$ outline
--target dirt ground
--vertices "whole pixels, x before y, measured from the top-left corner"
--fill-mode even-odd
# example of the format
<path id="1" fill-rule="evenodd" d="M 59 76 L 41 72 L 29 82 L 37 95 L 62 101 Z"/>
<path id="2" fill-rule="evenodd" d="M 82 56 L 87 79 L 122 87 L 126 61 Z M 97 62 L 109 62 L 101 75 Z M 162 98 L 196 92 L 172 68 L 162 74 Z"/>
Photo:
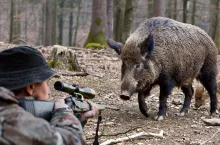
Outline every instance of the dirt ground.
<path id="1" fill-rule="evenodd" d="M 51 79 L 52 83 L 59 80 L 72 84 L 74 83 L 86 87 L 90 87 L 96 90 L 97 95 L 93 100 L 93 102 L 102 104 L 115 106 L 121 110 L 116 111 L 107 109 L 102 112 L 102 120 L 99 131 L 99 143 L 101 144 L 108 140 L 131 136 L 142 132 L 159 134 L 163 130 L 163 138 L 152 136 L 143 136 L 140 138 L 134 140 L 130 139 L 123 142 L 117 143 L 117 145 L 177 145 L 181 144 L 188 145 L 206 144 L 207 145 L 216 145 L 220 144 L 220 133 L 214 134 L 218 131 L 219 127 L 217 126 L 209 126 L 205 125 L 202 119 L 209 118 L 209 101 L 207 101 L 206 105 L 196 110 L 194 106 L 194 97 L 192 100 L 191 106 L 188 113 L 184 117 L 174 116 L 181 108 L 184 96 L 178 88 L 175 88 L 169 98 L 167 103 L 168 109 L 167 111 L 168 115 L 163 121 L 156 121 L 152 118 L 157 114 L 158 108 L 159 94 L 158 87 L 156 87 L 151 91 L 151 95 L 146 99 L 149 109 L 150 118 L 146 118 L 140 113 L 137 101 L 137 95 L 134 95 L 130 101 L 124 101 L 119 98 L 120 86 L 120 73 L 121 61 L 113 51 L 109 49 L 101 50 L 89 50 L 81 48 L 83 49 L 74 49 L 81 67 L 85 68 L 90 75 L 82 77 L 76 76 L 71 77 L 63 76 L 60 78 Z M 92 144 L 94 140 L 97 118 L 89 120 L 84 129 L 88 143 Z M 58 92 L 53 89 L 53 85 L 52 88 L 51 100 L 55 100 L 59 98 L 68 96 L 68 94 Z M 1 43 L 0 48 L 6 48 Z M 213 138 L 212 137 L 215 134 Z"/>

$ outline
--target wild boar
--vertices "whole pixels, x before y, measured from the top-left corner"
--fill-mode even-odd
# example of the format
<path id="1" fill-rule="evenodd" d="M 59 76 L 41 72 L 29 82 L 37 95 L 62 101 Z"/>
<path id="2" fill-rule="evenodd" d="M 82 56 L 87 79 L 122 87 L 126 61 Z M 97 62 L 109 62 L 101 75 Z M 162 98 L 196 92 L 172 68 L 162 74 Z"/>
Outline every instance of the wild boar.
<path id="1" fill-rule="evenodd" d="M 199 83 L 196 87 L 195 96 L 195 107 L 198 108 L 202 106 L 203 105 L 205 105 L 205 103 L 209 96 L 207 91 L 205 89 L 202 84 Z M 217 92 L 216 94 L 218 100 L 220 97 L 220 74 L 218 74 L 216 80 L 217 78 Z"/>
<path id="2" fill-rule="evenodd" d="M 129 100 L 134 93 L 138 93 L 138 98 L 139 108 L 143 115 L 147 117 L 149 116 L 147 106 L 145 99 L 149 94 L 151 89 L 156 85 L 159 85 L 160 89 L 159 102 L 159 110 L 158 115 L 154 118 L 157 120 L 163 120 L 165 115 L 167 106 L 166 105 L 167 99 L 173 88 L 176 86 L 181 88 L 185 96 L 183 105 L 178 115 L 183 116 L 189 107 L 193 93 L 192 83 L 195 77 L 204 85 L 210 96 L 210 110 L 211 114 L 215 112 L 217 107 L 216 89 L 217 89 L 216 79 L 217 71 L 217 55 L 218 51 L 214 43 L 205 31 L 196 26 L 179 22 L 168 18 L 160 17 L 156 17 L 148 19 L 139 26 L 134 33 L 132 33 L 126 41 L 124 45 L 111 39 L 107 39 L 107 44 L 118 53 L 122 61 L 121 72 L 121 91 L 120 98 L 124 100 Z"/>

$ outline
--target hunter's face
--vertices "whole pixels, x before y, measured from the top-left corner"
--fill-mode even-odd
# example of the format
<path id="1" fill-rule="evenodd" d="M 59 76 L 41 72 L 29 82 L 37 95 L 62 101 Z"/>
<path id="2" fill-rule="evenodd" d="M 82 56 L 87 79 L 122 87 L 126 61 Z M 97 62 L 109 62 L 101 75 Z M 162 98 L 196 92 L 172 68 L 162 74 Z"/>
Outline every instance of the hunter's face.
<path id="1" fill-rule="evenodd" d="M 48 98 L 48 96 L 51 92 L 49 85 L 49 80 L 46 80 L 46 81 L 39 83 L 35 83 L 34 86 L 33 92 L 32 96 L 36 96 L 38 99 L 39 100 L 47 100 Z"/>

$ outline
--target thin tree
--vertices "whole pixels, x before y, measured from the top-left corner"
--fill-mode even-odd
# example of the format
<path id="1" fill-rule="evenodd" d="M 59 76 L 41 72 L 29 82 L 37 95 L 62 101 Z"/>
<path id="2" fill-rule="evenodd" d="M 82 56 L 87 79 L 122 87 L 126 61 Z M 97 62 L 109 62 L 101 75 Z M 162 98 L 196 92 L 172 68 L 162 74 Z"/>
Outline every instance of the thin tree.
<path id="1" fill-rule="evenodd" d="M 196 6 L 196 0 L 192 0 L 192 11 L 191 20 L 191 24 L 195 25 L 193 24 L 195 24 L 195 20 Z"/>
<path id="2" fill-rule="evenodd" d="M 61 0 L 60 3 L 60 9 L 59 24 L 59 41 L 58 41 L 61 46 L 63 42 L 63 22 L 64 24 L 63 19 L 63 10 L 65 2 L 65 0 Z"/>
<path id="3" fill-rule="evenodd" d="M 45 15 L 46 10 L 46 6 L 45 2 L 43 2 L 41 8 L 40 19 L 40 23 L 38 37 L 38 44 L 37 42 L 38 45 L 43 44 L 44 44 L 45 38 L 45 19 L 46 13 Z"/>
<path id="4" fill-rule="evenodd" d="M 52 12 L 52 22 L 51 26 L 52 24 L 51 28 L 52 26 L 52 32 L 51 30 L 52 35 L 51 33 L 52 37 L 51 40 L 52 38 L 52 40 L 51 44 L 53 45 L 57 43 L 57 0 L 53 0 L 53 4 L 52 7 L 53 5 Z"/>
<path id="5" fill-rule="evenodd" d="M 70 10 L 69 19 L 69 34 L 68 45 L 71 46 L 72 46 L 72 42 L 73 32 L 73 11 L 74 5 L 73 7 L 74 3 L 73 0 L 70 0 L 69 3 Z"/>
<path id="6" fill-rule="evenodd" d="M 9 34 L 10 32 L 9 37 L 9 43 L 11 43 L 13 39 L 13 29 L 14 21 L 13 23 L 14 19 L 14 0 L 11 0 L 10 13 L 10 30 Z"/>
<path id="7" fill-rule="evenodd" d="M 177 13 L 178 15 L 177 8 L 177 0 L 174 0 L 174 12 L 173 19 L 176 20 L 177 20 Z"/>
<path id="8" fill-rule="evenodd" d="M 210 20 L 211 24 L 210 22 L 211 27 L 210 28 L 210 32 L 209 32 L 211 37 L 215 42 L 218 47 L 220 45 L 219 38 L 220 40 L 219 31 L 219 27 L 218 29 L 219 21 L 219 5 L 220 1 L 219 3 L 220 0 L 211 0 L 210 3 L 211 1 L 210 14 L 211 12 Z"/>
<path id="9" fill-rule="evenodd" d="M 77 2 L 78 12 L 77 10 L 76 24 L 74 34 L 73 46 L 76 46 L 76 41 L 78 29 L 79 23 L 80 14 L 81 4 L 81 0 L 78 0 Z"/>
<path id="10" fill-rule="evenodd" d="M 125 0 L 114 0 L 114 22 L 113 26 L 115 27 L 113 27 L 114 39 L 119 42 L 123 41 L 122 40 L 122 36 L 123 24 L 124 17 L 125 7 Z"/>
<path id="11" fill-rule="evenodd" d="M 128 37 L 130 33 L 132 21 L 134 6 L 135 0 L 126 0 L 125 9 L 124 19 L 123 26 L 122 41 L 124 43 Z"/>
<path id="12" fill-rule="evenodd" d="M 165 5 L 166 1 L 164 0 L 154 0 L 154 16 L 165 16 Z"/>
<path id="13" fill-rule="evenodd" d="M 46 24 L 45 29 L 45 40 L 44 45 L 47 46 L 51 45 L 52 44 L 51 39 L 52 41 L 52 35 L 51 37 L 52 33 L 52 27 L 51 29 L 52 18 L 52 9 L 51 4 L 52 6 L 52 0 L 47 0 L 46 3 L 46 14 L 45 12 L 46 16 L 46 21 L 45 26 Z"/>
<path id="14" fill-rule="evenodd" d="M 93 0 L 92 7 L 92 20 L 89 34 L 88 35 L 87 40 L 84 46 L 88 46 L 86 45 L 90 43 L 95 43 L 99 44 L 103 46 L 107 45 L 106 41 L 106 37 L 107 21 L 107 4 L 105 0 Z"/>
<path id="15" fill-rule="evenodd" d="M 187 6 L 188 0 L 183 0 L 183 21 L 182 19 L 183 23 L 187 23 Z"/>
<path id="16" fill-rule="evenodd" d="M 168 9 L 167 12 L 167 16 L 170 18 L 172 18 L 172 9 L 173 3 L 172 5 L 172 0 L 168 0 L 168 7 L 167 5 Z"/>
<path id="17" fill-rule="evenodd" d="M 107 27 L 108 31 L 107 29 L 107 34 L 108 38 L 112 38 L 113 36 L 113 0 L 107 0 Z"/>

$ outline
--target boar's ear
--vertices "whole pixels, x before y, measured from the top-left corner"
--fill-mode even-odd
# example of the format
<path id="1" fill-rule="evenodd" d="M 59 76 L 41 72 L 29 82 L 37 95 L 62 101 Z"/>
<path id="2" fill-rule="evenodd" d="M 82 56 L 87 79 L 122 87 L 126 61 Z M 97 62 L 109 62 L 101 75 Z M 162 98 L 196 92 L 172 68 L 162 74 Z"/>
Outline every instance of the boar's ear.
<path id="1" fill-rule="evenodd" d="M 106 39 L 108 46 L 109 44 L 110 48 L 114 49 L 118 54 L 119 56 L 121 54 L 121 50 L 123 46 L 124 45 L 120 43 L 113 40 L 109 38 L 107 38 L 107 41 Z"/>
<path id="2" fill-rule="evenodd" d="M 140 49 L 141 53 L 141 55 L 145 56 L 146 57 L 150 57 L 152 55 L 154 48 L 154 38 L 153 34 L 150 33 L 146 39 L 142 42 L 139 44 Z"/>

